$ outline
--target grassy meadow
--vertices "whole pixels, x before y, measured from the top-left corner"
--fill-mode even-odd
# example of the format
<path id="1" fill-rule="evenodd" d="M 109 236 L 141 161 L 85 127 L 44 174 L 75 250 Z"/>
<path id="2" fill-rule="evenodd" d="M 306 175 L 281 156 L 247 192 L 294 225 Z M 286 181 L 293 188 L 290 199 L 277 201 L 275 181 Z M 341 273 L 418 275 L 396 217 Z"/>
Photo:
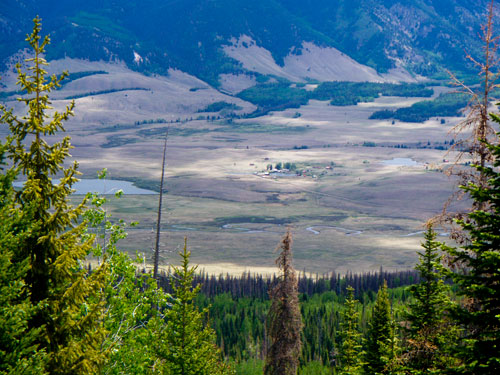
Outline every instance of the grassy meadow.
<path id="1" fill-rule="evenodd" d="M 315 273 L 377 270 L 382 266 L 387 269 L 413 268 L 420 242 L 423 222 L 440 213 L 454 186 L 445 173 L 456 156 L 448 150 L 453 136 L 450 132 L 461 117 L 432 118 L 424 122 L 414 123 L 390 119 L 369 119 L 374 112 L 409 107 L 421 101 L 423 97 L 383 96 L 373 95 L 368 102 L 340 106 L 332 105 L 332 92 L 322 100 L 313 99 L 296 108 L 267 112 L 261 116 L 246 116 L 257 109 L 255 105 L 216 91 L 195 78 L 180 72 L 172 72 L 168 77 L 146 76 L 128 70 L 122 66 L 87 62 L 88 74 L 84 71 L 53 94 L 53 105 L 58 110 L 69 103 L 68 97 L 75 97 L 75 115 L 66 126 L 73 143 L 72 157 L 79 162 L 83 178 L 95 178 L 98 171 L 107 167 L 109 178 L 129 180 L 141 187 L 158 191 L 164 135 L 169 131 L 162 233 L 163 265 L 167 267 L 187 235 L 193 261 L 209 272 L 274 271 L 275 247 L 288 226 L 293 231 L 296 268 Z M 148 262 L 151 258 L 158 195 L 126 196 L 119 200 L 110 200 L 107 208 L 114 218 L 140 222 L 120 246 L 128 251 L 144 253 Z M 263 175 L 268 168 L 280 164 L 293 163 L 301 176 Z M 50 64 L 55 73 L 64 67 L 77 72 L 82 69 L 80 61 L 67 59 Z M 432 100 L 451 90 L 448 87 L 426 87 L 433 89 Z M 9 90 L 15 90 L 14 80 L 6 76 L 5 81 Z M 10 98 L 6 104 L 18 109 L 20 105 Z M 224 103 L 220 109 L 212 103 Z"/>
<path id="2" fill-rule="evenodd" d="M 337 107 L 323 101 L 313 101 L 299 108 L 276 112 L 257 118 L 207 121 L 194 119 L 172 124 L 155 123 L 129 127 L 125 126 L 77 129 L 77 120 L 70 129 L 75 147 L 73 154 L 80 163 L 84 177 L 93 177 L 100 167 L 108 167 L 110 178 L 134 180 L 142 187 L 157 189 L 159 185 L 163 136 L 169 127 L 162 238 L 165 267 L 172 259 L 187 235 L 194 261 L 209 272 L 239 273 L 243 270 L 273 270 L 274 248 L 287 227 L 293 228 L 296 267 L 311 272 L 337 272 L 377 270 L 382 266 L 387 269 L 403 269 L 413 267 L 420 242 L 423 222 L 441 211 L 443 204 L 453 191 L 453 183 L 444 173 L 455 156 L 444 151 L 452 138 L 449 132 L 459 118 L 434 118 L 424 123 L 409 123 L 367 119 L 376 109 L 410 105 L 420 98 L 382 97 L 371 103 Z M 126 196 L 117 201 L 111 200 L 108 209 L 115 218 L 140 221 L 139 227 L 131 228 L 129 239 L 120 245 L 128 251 L 146 253 L 146 260 L 151 258 L 158 195 L 145 196 Z M 293 162 L 306 175 L 296 177 L 264 176 L 267 165 L 279 163 Z M 386 165 L 386 161 L 396 158 L 412 159 L 417 165 Z M 134 140 L 108 147 L 109 140 L 124 138 Z"/>

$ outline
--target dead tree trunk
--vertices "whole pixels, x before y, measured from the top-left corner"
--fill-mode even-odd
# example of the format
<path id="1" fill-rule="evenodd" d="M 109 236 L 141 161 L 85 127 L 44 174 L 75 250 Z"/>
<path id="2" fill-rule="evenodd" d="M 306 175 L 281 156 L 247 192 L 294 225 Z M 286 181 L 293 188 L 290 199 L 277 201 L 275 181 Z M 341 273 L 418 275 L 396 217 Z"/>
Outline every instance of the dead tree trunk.
<path id="1" fill-rule="evenodd" d="M 168 127 L 165 137 L 163 152 L 162 170 L 161 177 L 159 198 L 157 218 L 157 224 L 156 237 L 154 259 L 154 268 L 153 275 L 154 279 L 158 279 L 158 272 L 160 253 L 159 245 L 160 243 L 161 214 L 162 210 L 162 202 L 163 194 L 164 178 L 165 168 L 166 154 L 168 135 Z"/>

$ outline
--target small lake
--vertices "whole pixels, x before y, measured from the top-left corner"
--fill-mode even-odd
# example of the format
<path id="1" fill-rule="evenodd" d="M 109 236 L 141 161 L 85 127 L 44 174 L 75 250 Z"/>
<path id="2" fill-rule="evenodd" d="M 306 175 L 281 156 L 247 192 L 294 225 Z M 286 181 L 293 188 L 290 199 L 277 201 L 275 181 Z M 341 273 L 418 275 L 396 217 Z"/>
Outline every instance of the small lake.
<path id="1" fill-rule="evenodd" d="M 410 158 L 392 158 L 394 159 L 387 160 L 383 160 L 382 163 L 386 165 L 397 166 L 416 166 L 420 164 L 416 161 Z"/>
<path id="2" fill-rule="evenodd" d="M 149 190 L 139 188 L 134 186 L 132 182 L 120 180 L 83 179 L 82 179 L 74 184 L 72 188 L 76 190 L 74 194 L 84 195 L 90 192 L 96 192 L 102 194 L 112 194 L 121 189 L 124 194 L 134 194 L 138 195 L 153 194 L 157 194 L 156 192 Z M 22 187 L 25 181 L 18 181 L 13 183 L 14 187 Z M 52 179 L 55 184 L 59 183 L 59 179 Z"/>

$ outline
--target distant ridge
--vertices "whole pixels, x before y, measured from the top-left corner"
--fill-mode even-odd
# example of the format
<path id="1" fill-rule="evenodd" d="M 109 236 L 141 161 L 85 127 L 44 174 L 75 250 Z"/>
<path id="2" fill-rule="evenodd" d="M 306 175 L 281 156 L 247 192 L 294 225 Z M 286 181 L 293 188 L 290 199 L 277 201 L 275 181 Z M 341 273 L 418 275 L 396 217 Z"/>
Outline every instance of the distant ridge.
<path id="1" fill-rule="evenodd" d="M 219 86 L 227 74 L 243 76 L 247 83 L 261 75 L 273 75 L 293 81 L 315 80 L 326 81 L 346 77 L 342 80 L 397 80 L 408 81 L 424 77 L 443 77 L 443 67 L 455 70 L 468 71 L 464 57 L 464 48 L 476 57 L 481 51 L 477 37 L 489 0 L 340 0 L 336 1 L 318 0 L 168 0 L 164 1 L 146 0 L 90 0 L 83 2 L 76 0 L 3 0 L 0 9 L 0 66 L 5 67 L 8 58 L 24 47 L 25 30 L 29 29 L 33 17 L 38 13 L 43 19 L 44 32 L 50 33 L 53 41 L 48 59 L 68 57 L 93 60 L 123 61 L 132 69 L 144 72 L 166 74 L 171 67 L 196 76 L 214 86 Z M 255 68 L 249 64 L 249 56 L 241 54 L 252 47 Z"/>

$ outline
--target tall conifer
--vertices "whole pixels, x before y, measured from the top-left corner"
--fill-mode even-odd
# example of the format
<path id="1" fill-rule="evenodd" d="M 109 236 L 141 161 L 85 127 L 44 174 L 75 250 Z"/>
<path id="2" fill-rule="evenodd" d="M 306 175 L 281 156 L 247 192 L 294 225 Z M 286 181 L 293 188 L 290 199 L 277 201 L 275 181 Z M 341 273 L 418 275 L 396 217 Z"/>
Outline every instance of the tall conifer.
<path id="1" fill-rule="evenodd" d="M 28 330 L 28 322 L 34 311 L 34 307 L 31 303 L 24 279 L 28 271 L 28 260 L 15 264 L 12 258 L 18 250 L 19 240 L 27 235 L 26 230 L 29 226 L 24 223 L 21 214 L 15 209 L 12 183 L 16 175 L 16 170 L 11 168 L 5 171 L 4 156 L 5 146 L 0 143 L 0 374 L 44 374 L 43 366 L 45 357 L 44 352 L 38 352 L 35 340 L 40 330 Z"/>
<path id="2" fill-rule="evenodd" d="M 347 297 L 345 303 L 345 310 L 343 314 L 342 335 L 342 343 L 340 348 L 339 365 L 339 369 L 338 374 L 349 375 L 354 375 L 359 374 L 362 366 L 361 349 L 361 334 L 359 331 L 359 314 L 357 306 L 358 302 L 354 297 L 354 289 L 350 285 L 347 289 Z"/>
<path id="3" fill-rule="evenodd" d="M 297 373 L 298 363 L 301 347 L 301 343 L 302 319 L 299 306 L 298 293 L 298 286 L 296 274 L 292 264 L 292 253 L 291 249 L 292 241 L 292 237 L 289 230 L 282 240 L 280 247 L 281 251 L 276 261 L 276 263 L 281 271 L 281 275 L 277 284 L 270 293 L 271 301 L 271 306 L 268 315 L 268 332 L 271 342 L 269 350 L 267 354 L 264 375 L 294 375 Z"/>
<path id="4" fill-rule="evenodd" d="M 187 249 L 187 240 L 185 240 L 183 252 L 181 253 L 182 263 L 180 267 L 174 267 L 173 282 L 172 286 L 174 299 L 172 307 L 165 313 L 166 324 L 158 331 L 155 340 L 157 347 L 156 354 L 162 363 L 154 367 L 161 368 L 162 373 L 172 375 L 218 375 L 231 374 L 231 370 L 222 362 L 220 349 L 215 345 L 215 331 L 208 326 L 206 320 L 207 310 L 199 311 L 194 303 L 201 286 L 192 287 L 196 267 L 189 267 L 189 261 L 190 253 Z"/>
<path id="5" fill-rule="evenodd" d="M 389 373 L 386 367 L 388 360 L 392 357 L 391 348 L 391 342 L 393 339 L 393 329 L 390 303 L 387 288 L 387 282 L 384 280 L 383 286 L 379 289 L 369 324 L 367 340 L 366 341 L 363 370 L 364 374 L 368 375 Z"/>
<path id="6" fill-rule="evenodd" d="M 439 253 L 442 244 L 436 240 L 436 234 L 430 225 L 425 234 L 425 240 L 422 244 L 424 251 L 418 253 L 420 260 L 415 268 L 419 273 L 422 280 L 420 284 L 412 285 L 409 289 L 414 298 L 409 304 L 409 309 L 404 316 L 407 322 L 406 335 L 407 346 L 406 365 L 415 374 L 441 372 L 448 368 L 453 366 L 453 361 L 449 355 L 449 348 L 457 342 L 458 333 L 447 312 L 452 306 L 449 294 L 449 288 L 443 281 L 444 273 L 441 263 L 442 257 Z"/>
<path id="7" fill-rule="evenodd" d="M 22 278 L 25 286 L 22 291 L 36 311 L 28 318 L 27 334 L 37 332 L 35 343 L 40 351 L 46 351 L 46 370 L 51 374 L 96 374 L 105 359 L 100 347 L 105 334 L 102 324 L 104 308 L 100 295 L 104 280 L 105 269 L 101 268 L 88 276 L 82 264 L 91 247 L 91 241 L 81 242 L 85 224 L 78 221 L 85 207 L 83 202 L 74 208 L 69 202 L 72 186 L 77 180 L 77 162 L 67 168 L 62 167 L 71 147 L 69 136 L 50 145 L 48 138 L 60 131 L 64 131 L 63 122 L 72 116 L 73 102 L 63 112 L 53 111 L 51 116 L 47 113 L 53 109 L 47 93 L 58 87 L 67 74 L 47 80 L 44 68 L 48 64 L 42 56 L 50 40 L 40 36 L 41 21 L 37 16 L 34 20 L 33 33 L 26 38 L 33 50 L 34 57 L 26 60 L 29 65 L 28 72 L 23 72 L 18 64 L 18 85 L 27 94 L 18 100 L 27 106 L 27 114 L 20 118 L 2 106 L 1 122 L 6 123 L 10 131 L 6 148 L 6 155 L 14 166 L 27 180 L 22 189 L 16 194 L 13 208 L 27 226 L 24 234 L 16 238 L 17 246 L 12 256 L 12 262 L 19 268 L 27 266 L 26 275 Z M 56 185 L 52 179 L 57 174 L 61 175 L 60 182 Z"/>
<path id="8" fill-rule="evenodd" d="M 449 275 L 458 287 L 458 294 L 464 297 L 464 304 L 455 310 L 458 322 L 466 329 L 464 344 L 461 348 L 460 356 L 463 360 L 462 373 L 481 374 L 500 374 L 500 171 L 500 146 L 497 138 L 497 144 L 493 145 L 484 141 L 494 158 L 492 166 L 474 165 L 478 172 L 485 176 L 486 184 L 471 182 L 460 187 L 473 199 L 475 208 L 466 219 L 457 220 L 457 222 L 467 234 L 469 239 L 465 246 L 445 249 L 458 267 L 450 269 Z M 492 114 L 492 118 L 495 123 L 500 124 L 500 117 Z"/>

